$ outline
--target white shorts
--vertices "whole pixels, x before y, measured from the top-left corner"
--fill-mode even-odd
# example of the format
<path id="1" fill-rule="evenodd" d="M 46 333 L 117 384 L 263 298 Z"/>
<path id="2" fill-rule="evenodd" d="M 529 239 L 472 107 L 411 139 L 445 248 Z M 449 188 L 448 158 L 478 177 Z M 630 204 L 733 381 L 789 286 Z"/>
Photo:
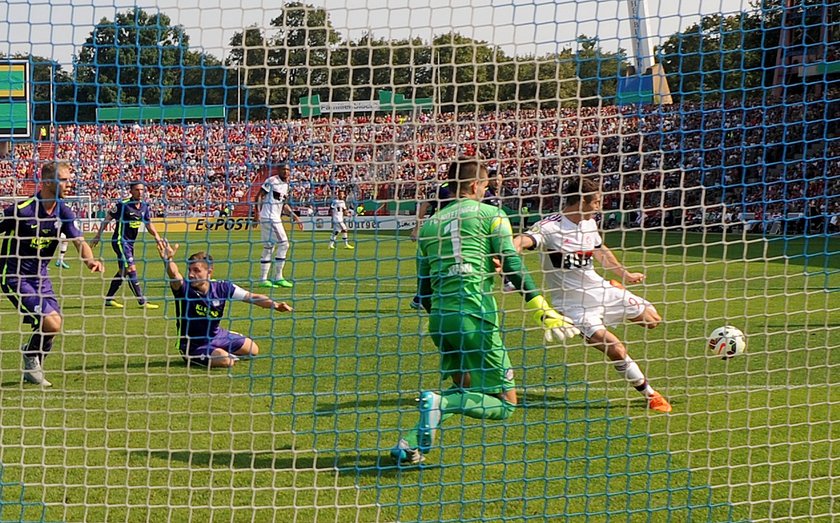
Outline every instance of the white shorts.
<path id="1" fill-rule="evenodd" d="M 552 302 L 555 308 L 573 321 L 576 327 L 588 338 L 599 331 L 637 317 L 641 316 L 648 307 L 654 307 L 651 303 L 627 290 L 613 286 L 605 281 L 604 286 L 583 290 L 577 290 L 557 291 L 552 294 Z"/>
<path id="2" fill-rule="evenodd" d="M 282 222 L 276 221 L 260 221 L 261 239 L 265 247 L 269 248 L 279 243 L 283 243 L 288 242 L 288 240 L 285 229 Z"/>
<path id="3" fill-rule="evenodd" d="M 344 221 L 345 220 L 338 220 L 332 219 L 333 232 L 343 232 L 347 231 L 347 227 Z"/>

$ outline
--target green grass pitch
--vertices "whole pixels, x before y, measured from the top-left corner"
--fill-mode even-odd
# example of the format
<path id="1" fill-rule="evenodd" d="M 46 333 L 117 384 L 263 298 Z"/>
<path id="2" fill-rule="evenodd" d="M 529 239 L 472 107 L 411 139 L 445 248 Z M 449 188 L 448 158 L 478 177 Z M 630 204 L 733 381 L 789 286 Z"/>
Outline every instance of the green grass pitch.
<path id="1" fill-rule="evenodd" d="M 138 309 L 124 285 L 125 310 L 103 309 L 102 296 L 116 265 L 107 242 L 103 251 L 108 264 L 103 278 L 87 273 L 71 255 L 71 270 L 50 269 L 67 321 L 45 368 L 54 388 L 44 391 L 21 385 L 19 346 L 29 335 L 6 299 L 2 299 L 0 337 L 0 520 L 97 521 L 587 521 L 830 521 L 839 511 L 840 372 L 840 314 L 837 291 L 839 241 L 827 245 L 833 256 L 781 256 L 795 252 L 821 252 L 825 244 L 684 233 L 610 233 L 606 241 L 626 264 L 648 275 L 638 292 L 656 304 L 666 322 L 654 331 L 619 326 L 618 331 L 652 382 L 675 405 L 672 415 L 649 414 L 637 392 L 628 389 L 598 353 L 578 340 L 547 349 L 522 313 L 518 296 L 498 294 L 505 309 L 505 338 L 515 369 L 522 407 L 505 423 L 450 419 L 422 469 L 395 470 L 384 460 L 399 431 L 415 424 L 417 391 L 439 387 L 436 351 L 423 333 L 424 315 L 408 308 L 414 289 L 414 244 L 390 231 L 356 235 L 356 251 L 326 249 L 326 234 L 294 233 L 288 274 L 296 287 L 271 291 L 295 307 L 293 314 L 270 313 L 238 303 L 228 309 L 233 329 L 256 338 L 263 354 L 228 371 L 186 370 L 175 349 L 174 307 L 152 244 L 138 244 L 139 271 L 148 296 L 163 307 L 155 312 Z M 182 243 L 178 258 L 208 248 L 217 259 L 216 275 L 252 289 L 259 272 L 259 233 L 221 233 L 167 236 Z M 726 362 L 705 356 L 705 335 L 716 326 L 734 324 L 748 334 L 748 355 Z M 529 267 L 538 267 L 536 256 L 526 256 Z"/>

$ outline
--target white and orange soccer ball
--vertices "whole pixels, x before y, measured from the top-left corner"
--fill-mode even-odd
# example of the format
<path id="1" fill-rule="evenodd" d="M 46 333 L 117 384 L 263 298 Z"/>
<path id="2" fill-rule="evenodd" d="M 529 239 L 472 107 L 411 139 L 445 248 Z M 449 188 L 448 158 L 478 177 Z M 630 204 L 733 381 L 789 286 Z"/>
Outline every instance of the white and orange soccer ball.
<path id="1" fill-rule="evenodd" d="M 746 338 L 743 332 L 738 328 L 731 326 L 724 326 L 715 329 L 710 335 L 708 341 L 708 349 L 711 355 L 720 357 L 723 359 L 728 359 L 743 354 L 746 350 Z"/>

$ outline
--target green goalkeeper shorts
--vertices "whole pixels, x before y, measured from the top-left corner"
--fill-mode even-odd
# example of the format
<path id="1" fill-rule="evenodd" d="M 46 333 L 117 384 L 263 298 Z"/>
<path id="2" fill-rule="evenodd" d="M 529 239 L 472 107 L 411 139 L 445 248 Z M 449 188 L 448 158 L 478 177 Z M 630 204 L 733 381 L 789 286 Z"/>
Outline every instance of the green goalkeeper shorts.
<path id="1" fill-rule="evenodd" d="M 470 374 L 470 389 L 488 394 L 498 394 L 515 388 L 514 375 L 510 360 L 501 338 L 499 328 L 491 323 L 459 312 L 434 310 L 429 317 L 429 332 L 435 344 L 441 352 L 441 368 L 445 379 L 457 374 Z"/>

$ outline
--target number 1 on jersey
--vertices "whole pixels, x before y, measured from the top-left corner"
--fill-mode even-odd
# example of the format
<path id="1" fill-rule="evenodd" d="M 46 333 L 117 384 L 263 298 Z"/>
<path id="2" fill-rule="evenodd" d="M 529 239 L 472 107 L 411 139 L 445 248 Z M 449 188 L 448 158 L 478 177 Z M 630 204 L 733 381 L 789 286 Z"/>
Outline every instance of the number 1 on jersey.
<path id="1" fill-rule="evenodd" d="M 462 245 L 460 233 L 459 221 L 457 218 L 445 224 L 443 231 L 444 234 L 449 234 L 452 247 L 453 255 L 457 263 L 461 263 L 463 261 L 461 249 L 462 249 Z"/>

